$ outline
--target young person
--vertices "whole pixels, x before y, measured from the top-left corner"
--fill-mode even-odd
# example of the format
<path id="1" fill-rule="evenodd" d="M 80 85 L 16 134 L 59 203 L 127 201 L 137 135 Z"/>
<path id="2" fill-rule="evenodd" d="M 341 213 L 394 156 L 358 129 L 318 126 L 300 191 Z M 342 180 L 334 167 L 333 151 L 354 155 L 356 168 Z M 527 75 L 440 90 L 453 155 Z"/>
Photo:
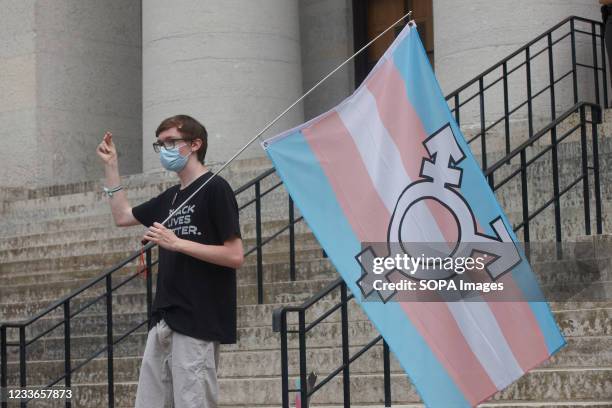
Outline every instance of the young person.
<path id="1" fill-rule="evenodd" d="M 213 174 L 203 165 L 207 147 L 207 131 L 197 120 L 185 115 L 177 115 L 162 121 L 156 132 L 157 141 L 153 145 L 164 168 L 177 173 L 180 182 L 149 201 L 132 208 L 120 183 L 116 150 L 110 132 L 106 132 L 96 152 L 104 163 L 106 178 L 104 190 L 108 196 L 115 225 L 122 226 L 142 224 L 149 228 L 143 238 L 159 245 L 159 260 L 156 292 L 153 307 L 153 316 L 141 367 L 136 400 L 136 408 L 174 407 L 179 408 L 212 408 L 217 406 L 218 395 L 217 372 L 219 357 L 219 344 L 236 343 L 236 269 L 243 264 L 243 252 L 236 199 L 228 183 L 217 175 L 184 207 L 164 225 L 160 223 Z"/>

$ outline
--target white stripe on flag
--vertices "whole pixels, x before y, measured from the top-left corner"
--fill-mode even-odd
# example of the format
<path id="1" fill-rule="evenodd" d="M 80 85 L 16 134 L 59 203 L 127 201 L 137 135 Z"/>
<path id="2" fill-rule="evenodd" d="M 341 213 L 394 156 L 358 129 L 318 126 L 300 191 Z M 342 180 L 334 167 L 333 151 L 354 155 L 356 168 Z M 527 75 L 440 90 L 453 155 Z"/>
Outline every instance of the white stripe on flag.
<path id="1" fill-rule="evenodd" d="M 400 155 L 397 146 L 388 132 L 379 116 L 375 98 L 366 87 L 362 87 L 353 96 L 338 107 L 338 114 L 351 135 L 373 183 L 390 214 L 392 214 L 401 192 L 412 182 L 405 169 Z M 424 224 L 418 220 L 426 220 L 434 218 L 426 206 L 417 204 L 409 214 L 412 218 L 412 224 L 419 227 Z M 445 238 L 435 223 L 431 228 L 419 229 L 423 242 L 446 242 Z"/>
<path id="2" fill-rule="evenodd" d="M 498 389 L 503 389 L 518 377 L 522 376 L 523 372 L 516 359 L 487 303 L 478 301 L 456 301 L 447 303 L 449 308 L 469 345 Z"/>

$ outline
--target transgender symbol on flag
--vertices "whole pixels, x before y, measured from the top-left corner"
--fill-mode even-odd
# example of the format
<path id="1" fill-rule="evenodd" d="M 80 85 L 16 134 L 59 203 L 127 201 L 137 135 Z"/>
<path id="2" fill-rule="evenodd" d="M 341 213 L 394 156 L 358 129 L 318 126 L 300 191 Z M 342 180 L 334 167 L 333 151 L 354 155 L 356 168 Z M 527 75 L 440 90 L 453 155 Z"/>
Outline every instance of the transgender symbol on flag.
<path id="1" fill-rule="evenodd" d="M 423 144 L 429 156 L 423 158 L 420 173 L 421 179 L 408 185 L 399 196 L 389 223 L 387 235 L 387 254 L 379 254 L 369 245 L 355 256 L 362 269 L 362 274 L 357 283 L 366 299 L 374 292 L 385 302 L 393 298 L 397 291 L 374 290 L 373 282 L 382 278 L 372 270 L 371 261 L 372 257 L 395 257 L 398 247 L 410 257 L 417 257 L 427 250 L 439 253 L 440 243 L 429 246 L 427 242 L 417 242 L 413 232 L 415 228 L 412 221 L 417 218 L 409 213 L 417 206 L 427 200 L 435 200 L 452 214 L 452 219 L 457 223 L 457 239 L 451 243 L 452 247 L 445 257 L 472 257 L 476 252 L 490 256 L 492 261 L 487 263 L 484 268 L 491 280 L 495 281 L 518 265 L 522 259 L 515 245 L 495 245 L 504 242 L 513 243 L 511 236 L 499 215 L 489 223 L 496 236 L 493 236 L 478 232 L 476 218 L 472 209 L 460 192 L 463 170 L 458 165 L 466 156 L 457 142 L 450 125 L 447 124 L 425 140 Z M 457 274 L 451 269 L 434 270 L 421 268 L 408 274 L 398 269 L 391 270 L 384 275 L 387 281 L 398 280 L 402 276 L 414 279 L 450 279 Z M 434 218 L 424 222 L 436 222 Z M 368 261 L 361 260 L 364 254 Z"/>

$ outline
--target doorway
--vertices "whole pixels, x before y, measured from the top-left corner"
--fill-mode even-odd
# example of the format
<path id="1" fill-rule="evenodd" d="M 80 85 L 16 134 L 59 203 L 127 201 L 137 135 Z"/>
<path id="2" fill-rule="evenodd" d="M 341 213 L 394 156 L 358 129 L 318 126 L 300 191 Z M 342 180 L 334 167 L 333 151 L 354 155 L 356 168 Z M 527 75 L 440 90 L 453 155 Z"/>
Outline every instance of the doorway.
<path id="1" fill-rule="evenodd" d="M 362 47 L 382 32 L 394 22 L 411 10 L 413 11 L 413 18 L 417 24 L 418 31 L 432 66 L 434 61 L 433 0 L 353 0 L 353 11 L 354 43 L 355 51 Z M 357 87 L 364 79 L 407 22 L 407 20 L 393 30 L 391 30 L 379 39 L 364 52 L 355 59 L 355 86 Z"/>

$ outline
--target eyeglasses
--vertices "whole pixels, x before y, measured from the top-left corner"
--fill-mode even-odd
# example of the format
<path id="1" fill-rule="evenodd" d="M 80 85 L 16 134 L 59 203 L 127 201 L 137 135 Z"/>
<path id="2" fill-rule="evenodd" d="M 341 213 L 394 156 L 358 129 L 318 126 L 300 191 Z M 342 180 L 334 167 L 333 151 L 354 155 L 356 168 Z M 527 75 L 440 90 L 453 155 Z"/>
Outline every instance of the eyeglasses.
<path id="1" fill-rule="evenodd" d="M 153 148 L 156 153 L 159 153 L 162 147 L 166 150 L 172 149 L 176 147 L 176 142 L 179 141 L 183 141 L 186 139 L 182 139 L 178 138 L 180 139 L 171 139 L 164 142 L 160 141 L 155 142 L 152 144 Z"/>

